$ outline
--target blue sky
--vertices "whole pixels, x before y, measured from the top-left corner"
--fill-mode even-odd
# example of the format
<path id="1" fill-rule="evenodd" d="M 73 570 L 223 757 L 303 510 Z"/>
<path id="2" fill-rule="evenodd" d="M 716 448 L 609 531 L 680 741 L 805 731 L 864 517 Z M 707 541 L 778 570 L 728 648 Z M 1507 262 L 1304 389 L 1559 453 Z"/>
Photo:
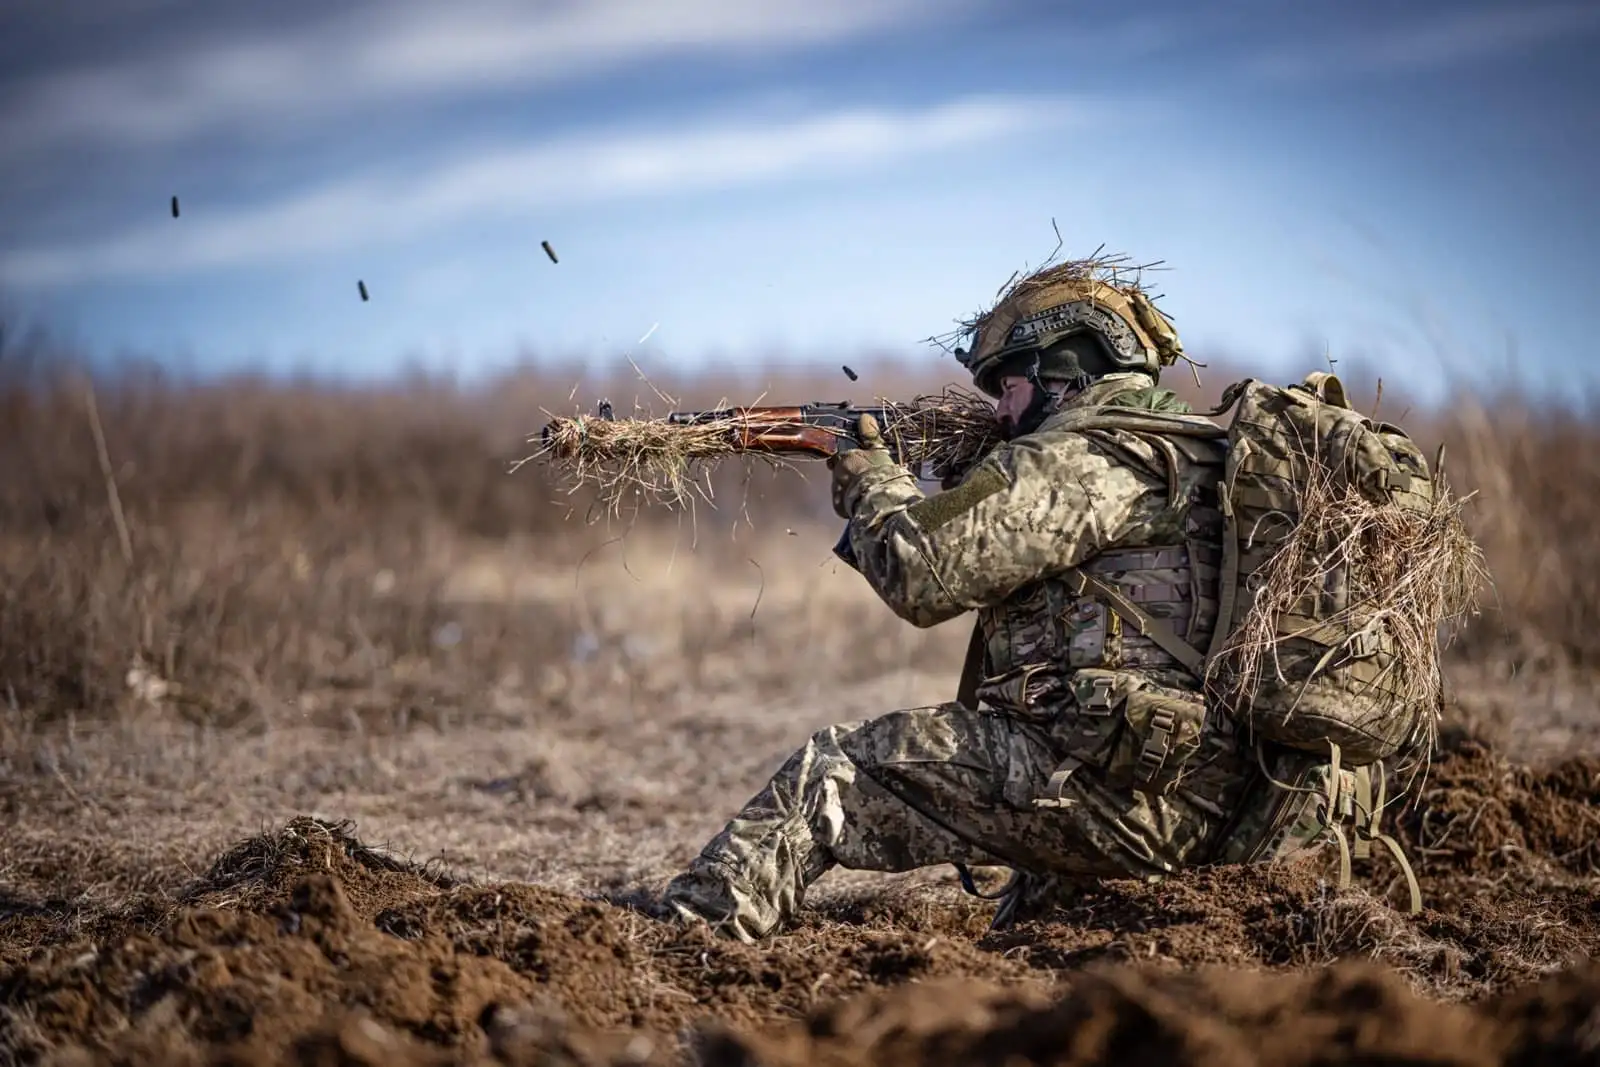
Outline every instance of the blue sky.
<path id="1" fill-rule="evenodd" d="M 484 0 L 245 4 L 235 0 L 7 0 L 0 36 L 0 304 L 103 357 L 133 353 L 203 370 L 304 370 L 364 378 L 418 365 L 474 376 L 520 359 L 583 355 L 678 367 L 745 357 L 836 361 L 872 350 L 941 358 L 921 341 L 987 303 L 1010 274 L 1050 254 L 1058 224 L 1068 254 L 1104 246 L 1168 266 L 1153 281 L 1191 350 L 1298 374 L 1313 349 L 1366 360 L 1411 389 L 1511 365 L 1532 384 L 1552 387 L 1594 372 L 1588 313 L 1600 300 L 1591 249 L 1600 233 L 1594 174 L 1600 158 L 1600 7 L 1588 3 L 1319 0 L 1115 5 L 964 0 Z"/>

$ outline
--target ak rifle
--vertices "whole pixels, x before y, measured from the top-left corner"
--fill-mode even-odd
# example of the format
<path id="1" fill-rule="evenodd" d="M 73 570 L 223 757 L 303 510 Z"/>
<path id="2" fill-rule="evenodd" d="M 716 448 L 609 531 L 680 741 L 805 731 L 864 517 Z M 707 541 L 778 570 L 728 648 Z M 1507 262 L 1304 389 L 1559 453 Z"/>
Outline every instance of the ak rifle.
<path id="1" fill-rule="evenodd" d="M 861 416 L 870 414 L 877 420 L 887 449 L 896 463 L 906 467 L 918 478 L 937 477 L 935 457 L 928 455 L 928 442 L 921 433 L 905 433 L 919 428 L 922 412 L 890 405 L 858 407 L 845 400 L 837 403 L 821 402 L 784 406 L 751 406 L 667 413 L 659 421 L 667 425 L 685 427 L 716 426 L 726 434 L 728 451 L 827 459 L 860 446 L 856 426 Z M 600 403 L 595 418 L 615 421 L 610 403 Z M 553 427 L 547 425 L 542 436 L 548 445 Z"/>

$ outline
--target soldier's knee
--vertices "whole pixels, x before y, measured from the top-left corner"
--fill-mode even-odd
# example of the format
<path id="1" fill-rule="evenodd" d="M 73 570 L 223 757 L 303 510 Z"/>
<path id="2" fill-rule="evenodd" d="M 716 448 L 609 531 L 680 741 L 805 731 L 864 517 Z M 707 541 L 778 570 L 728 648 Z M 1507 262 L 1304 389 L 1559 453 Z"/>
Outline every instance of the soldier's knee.
<path id="1" fill-rule="evenodd" d="M 964 758 L 974 746 L 968 733 L 946 708 L 930 707 L 895 711 L 862 723 L 839 739 L 841 750 L 853 762 L 862 767 L 887 767 L 904 764 L 924 765 L 968 761 Z"/>
<path id="2" fill-rule="evenodd" d="M 841 749 L 849 739 L 870 725 L 871 720 L 852 720 L 829 725 L 813 733 L 811 743 L 819 747 Z"/>

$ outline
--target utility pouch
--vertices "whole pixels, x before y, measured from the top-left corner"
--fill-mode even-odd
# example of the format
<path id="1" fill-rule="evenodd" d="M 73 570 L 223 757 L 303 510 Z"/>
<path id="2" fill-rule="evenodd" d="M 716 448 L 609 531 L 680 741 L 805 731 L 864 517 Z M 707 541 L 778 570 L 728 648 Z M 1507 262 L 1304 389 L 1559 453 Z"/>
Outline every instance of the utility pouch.
<path id="1" fill-rule="evenodd" d="M 1127 672 L 1084 668 L 1074 673 L 1071 682 L 1074 707 L 1064 715 L 1062 741 L 1075 766 L 1091 765 L 1102 773 L 1106 784 L 1114 788 L 1130 788 L 1161 796 L 1171 791 L 1182 775 L 1188 760 L 1198 751 L 1206 713 L 1202 696 L 1154 686 L 1143 677 Z"/>
<path id="2" fill-rule="evenodd" d="M 1107 785 L 1131 789 L 1161 797 L 1171 792 L 1183 775 L 1189 761 L 1199 750 L 1206 712 L 1202 697 L 1198 695 L 1147 685 L 1128 692 L 1121 704 L 1122 729 L 1110 756 L 1106 772 Z"/>

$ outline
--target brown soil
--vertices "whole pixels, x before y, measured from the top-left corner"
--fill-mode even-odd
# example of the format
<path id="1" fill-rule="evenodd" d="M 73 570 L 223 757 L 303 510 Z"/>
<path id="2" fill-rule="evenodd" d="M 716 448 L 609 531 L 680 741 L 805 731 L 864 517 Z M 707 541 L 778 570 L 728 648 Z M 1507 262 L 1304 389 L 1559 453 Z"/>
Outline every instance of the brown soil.
<path id="1" fill-rule="evenodd" d="M 1294 867 L 1204 870 L 1160 884 L 1109 881 L 1014 929 L 988 933 L 986 907 L 941 888 L 841 895 L 768 944 L 752 947 L 716 940 L 700 929 L 658 924 L 627 905 L 528 884 L 475 884 L 361 844 L 350 826 L 302 817 L 231 848 L 188 885 L 100 909 L 12 897 L 0 907 L 0 1050 L 29 1063 L 55 1048 L 82 1046 L 68 1062 L 122 1062 L 265 1063 L 665 1063 L 689 1051 L 717 1064 L 1019 1063 L 1084 1064 L 1417 1063 L 1457 1064 L 1591 1062 L 1600 1054 L 1600 969 L 1577 963 L 1600 946 L 1600 897 L 1592 872 L 1600 759 L 1573 759 L 1542 773 L 1508 765 L 1476 741 L 1458 737 L 1432 770 L 1427 817 L 1402 822 L 1407 844 L 1418 857 L 1429 910 L 1413 921 L 1367 892 L 1330 890 L 1314 860 Z"/>

